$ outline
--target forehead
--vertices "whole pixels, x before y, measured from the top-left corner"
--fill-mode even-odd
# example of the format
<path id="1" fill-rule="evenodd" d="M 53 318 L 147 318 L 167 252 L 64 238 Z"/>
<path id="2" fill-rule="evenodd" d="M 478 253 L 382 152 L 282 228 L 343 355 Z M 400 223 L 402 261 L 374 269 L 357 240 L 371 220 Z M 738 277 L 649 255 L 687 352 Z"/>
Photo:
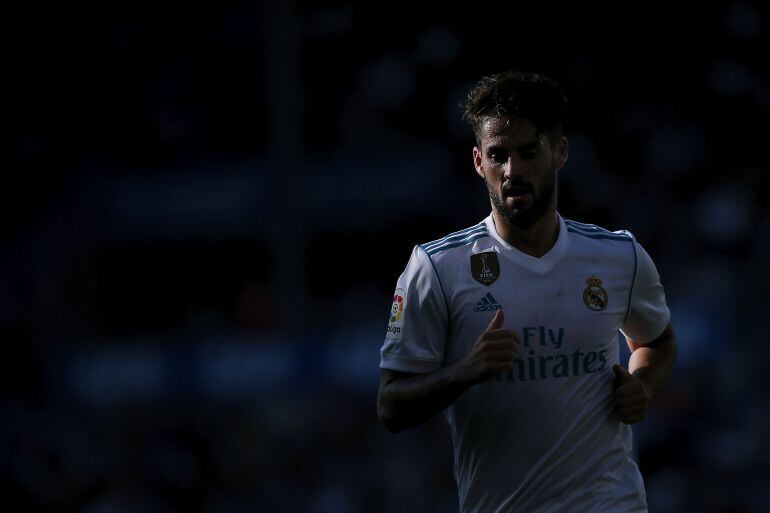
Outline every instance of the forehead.
<path id="1" fill-rule="evenodd" d="M 510 120 L 499 118 L 487 118 L 482 124 L 479 136 L 481 145 L 485 147 L 493 145 L 498 146 L 503 146 L 512 145 L 516 146 L 542 140 L 542 134 L 538 132 L 532 123 L 525 119 L 521 118 L 516 118 Z"/>

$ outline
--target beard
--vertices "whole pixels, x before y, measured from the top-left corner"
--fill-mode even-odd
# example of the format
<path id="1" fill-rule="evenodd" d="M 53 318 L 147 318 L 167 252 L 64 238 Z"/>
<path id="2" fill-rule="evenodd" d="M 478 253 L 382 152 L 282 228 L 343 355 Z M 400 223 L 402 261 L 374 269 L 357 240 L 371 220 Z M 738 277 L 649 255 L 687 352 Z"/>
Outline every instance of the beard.
<path id="1" fill-rule="evenodd" d="M 555 168 L 541 187 L 539 191 L 532 185 L 519 180 L 507 182 L 500 190 L 494 190 L 491 184 L 485 180 L 493 207 L 504 219 L 510 225 L 522 229 L 527 229 L 543 216 L 547 210 L 556 187 Z M 531 205 L 527 207 L 515 205 L 511 208 L 505 201 L 507 196 L 512 196 L 513 192 L 525 190 L 532 194 L 533 199 Z"/>

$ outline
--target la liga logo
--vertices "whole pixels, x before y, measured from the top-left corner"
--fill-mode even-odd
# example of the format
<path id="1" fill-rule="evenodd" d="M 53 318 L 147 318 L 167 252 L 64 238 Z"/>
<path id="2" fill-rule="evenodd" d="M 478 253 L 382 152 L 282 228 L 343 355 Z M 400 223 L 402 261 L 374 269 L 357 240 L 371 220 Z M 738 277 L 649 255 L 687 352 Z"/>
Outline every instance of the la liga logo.
<path id="1" fill-rule="evenodd" d="M 398 288 L 393 297 L 393 304 L 392 304 L 390 321 L 391 323 L 399 321 L 402 317 L 405 304 L 404 297 L 404 291 Z"/>
<path id="2" fill-rule="evenodd" d="M 406 301 L 405 300 L 406 292 L 402 289 L 396 289 L 393 297 L 393 301 L 388 325 L 386 338 L 398 339 L 401 338 L 403 325 L 403 319 Z"/>

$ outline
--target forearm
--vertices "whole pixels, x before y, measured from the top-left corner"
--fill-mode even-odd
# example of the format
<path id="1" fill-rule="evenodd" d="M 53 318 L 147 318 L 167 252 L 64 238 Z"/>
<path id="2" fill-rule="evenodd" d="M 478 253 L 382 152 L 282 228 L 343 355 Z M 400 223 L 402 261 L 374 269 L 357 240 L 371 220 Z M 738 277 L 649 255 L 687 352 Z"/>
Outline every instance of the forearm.
<path id="1" fill-rule="evenodd" d="M 389 431 L 396 432 L 418 425 L 431 418 L 451 404 L 473 384 L 482 382 L 498 372 L 511 371 L 516 354 L 515 345 L 521 341 L 519 337 L 513 330 L 501 328 L 504 320 L 503 310 L 497 310 L 487 329 L 477 339 L 466 356 L 452 364 L 427 374 L 411 374 L 384 369 L 381 370 L 381 379 L 378 397 L 378 415 Z"/>
<path id="2" fill-rule="evenodd" d="M 652 398 L 656 397 L 663 389 L 673 368 L 677 352 L 675 336 L 670 324 L 657 339 L 645 345 L 637 344 L 630 340 L 628 341 L 632 351 L 628 367 L 629 372 L 644 383 Z"/>
<path id="3" fill-rule="evenodd" d="M 462 376 L 458 365 L 452 365 L 427 374 L 413 375 L 391 380 L 381 385 L 378 400 L 378 415 L 389 431 L 396 432 L 422 424 L 442 411 L 467 390 L 471 382 Z"/>

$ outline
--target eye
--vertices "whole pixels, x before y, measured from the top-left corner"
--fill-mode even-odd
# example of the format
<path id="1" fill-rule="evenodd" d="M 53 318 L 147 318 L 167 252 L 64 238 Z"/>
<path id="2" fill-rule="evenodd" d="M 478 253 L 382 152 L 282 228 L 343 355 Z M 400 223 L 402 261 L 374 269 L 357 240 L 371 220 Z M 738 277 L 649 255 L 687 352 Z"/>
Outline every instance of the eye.
<path id="1" fill-rule="evenodd" d="M 507 159 L 506 155 L 502 152 L 497 151 L 493 151 L 488 154 L 488 155 L 491 160 L 497 163 L 504 163 Z"/>
<path id="2" fill-rule="evenodd" d="M 533 151 L 529 151 L 521 152 L 521 155 L 522 159 L 527 159 L 527 160 L 531 159 L 535 157 L 537 153 L 537 150 L 531 150 Z"/>

